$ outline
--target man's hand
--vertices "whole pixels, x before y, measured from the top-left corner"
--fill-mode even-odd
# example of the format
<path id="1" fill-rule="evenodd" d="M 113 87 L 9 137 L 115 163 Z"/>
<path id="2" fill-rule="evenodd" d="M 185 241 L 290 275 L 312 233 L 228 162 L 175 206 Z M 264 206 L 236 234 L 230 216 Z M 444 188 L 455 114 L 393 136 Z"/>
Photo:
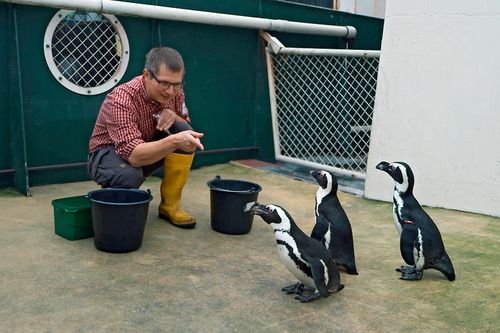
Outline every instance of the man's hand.
<path id="1" fill-rule="evenodd" d="M 169 109 L 163 109 L 160 113 L 156 128 L 160 131 L 164 131 L 167 130 L 173 125 L 177 118 L 177 116 L 175 112 Z"/>
<path id="2" fill-rule="evenodd" d="M 170 136 L 174 138 L 178 149 L 188 152 L 194 152 L 198 147 L 200 150 L 204 150 L 204 146 L 202 144 L 200 139 L 202 138 L 204 134 L 190 130 L 186 130 Z"/>
<path id="3" fill-rule="evenodd" d="M 134 148 L 127 161 L 134 167 L 139 167 L 151 164 L 158 161 L 167 154 L 173 152 L 177 149 L 179 149 L 192 154 L 197 148 L 204 151 L 204 147 L 201 143 L 201 139 L 205 134 L 191 130 L 186 130 L 184 131 L 170 135 L 160 140 L 141 143 Z"/>

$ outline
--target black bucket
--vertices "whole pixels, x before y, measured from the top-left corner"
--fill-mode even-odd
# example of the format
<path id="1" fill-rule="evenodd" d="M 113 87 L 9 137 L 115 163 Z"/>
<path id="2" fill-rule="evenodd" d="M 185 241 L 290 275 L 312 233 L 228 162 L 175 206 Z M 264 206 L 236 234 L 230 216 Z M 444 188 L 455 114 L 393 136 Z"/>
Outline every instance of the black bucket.
<path id="1" fill-rule="evenodd" d="M 147 192 L 134 189 L 106 188 L 89 192 L 88 196 L 91 202 L 91 211 L 94 234 L 94 246 L 101 251 L 119 253 L 137 250 L 142 244 L 143 237 L 149 206 L 152 196 L 149 190 Z"/>
<path id="2" fill-rule="evenodd" d="M 211 217 L 211 226 L 214 230 L 222 233 L 235 235 L 248 233 L 251 229 L 254 215 L 250 214 L 248 210 L 251 205 L 257 201 L 258 194 L 262 189 L 260 185 L 247 181 L 228 179 L 221 179 L 219 175 L 215 178 L 207 182 L 210 189 Z"/>

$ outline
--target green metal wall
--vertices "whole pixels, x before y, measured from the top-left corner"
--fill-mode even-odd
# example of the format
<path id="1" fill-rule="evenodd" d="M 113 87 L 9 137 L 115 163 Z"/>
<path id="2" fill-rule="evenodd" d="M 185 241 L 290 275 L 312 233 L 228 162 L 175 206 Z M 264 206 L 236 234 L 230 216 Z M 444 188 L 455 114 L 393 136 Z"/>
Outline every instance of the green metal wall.
<path id="1" fill-rule="evenodd" d="M 107 93 L 94 96 L 83 96 L 67 90 L 54 79 L 45 62 L 43 51 L 43 38 L 47 25 L 58 9 L 8 4 L 1 2 L 0 7 L 0 75 L 7 79 L 0 87 L 0 187 L 15 187 L 25 194 L 29 185 L 83 180 L 88 179 L 83 163 L 86 159 L 88 141 L 100 106 Z M 186 96 L 194 128 L 205 133 L 203 142 L 207 151 L 196 155 L 195 167 L 245 158 L 257 158 L 270 161 L 274 159 L 265 57 L 262 42 L 256 30 L 156 20 L 133 17 L 118 17 L 128 36 L 131 53 L 128 68 L 120 83 L 125 82 L 142 72 L 145 54 L 151 47 L 160 45 L 174 47 L 180 51 L 186 63 Z M 151 1 L 132 1 L 143 3 L 206 11 L 285 20 L 337 25 L 351 25 L 357 27 L 358 35 L 351 48 L 366 49 L 380 49 L 383 20 L 291 3 L 271 0 L 167 1 Z M 287 46 L 310 47 L 345 48 L 345 40 L 341 38 L 279 33 L 272 33 Z M 221 148 L 246 148 L 221 152 Z"/>

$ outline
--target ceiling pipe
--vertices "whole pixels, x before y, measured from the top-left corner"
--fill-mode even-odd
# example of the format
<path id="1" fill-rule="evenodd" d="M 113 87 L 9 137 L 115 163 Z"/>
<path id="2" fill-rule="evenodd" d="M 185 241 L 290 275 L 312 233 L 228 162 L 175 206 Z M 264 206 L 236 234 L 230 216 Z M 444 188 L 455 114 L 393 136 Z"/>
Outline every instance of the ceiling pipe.
<path id="1" fill-rule="evenodd" d="M 85 11 L 122 16 L 134 16 L 165 20 L 204 24 L 261 30 L 303 34 L 322 35 L 338 37 L 342 37 L 350 39 L 355 38 L 357 32 L 355 28 L 351 26 L 341 26 L 317 24 L 244 16 L 192 10 L 134 3 L 121 1 L 107 0 L 88 0 L 84 1 L 64 0 L 0 0 L 2 2 L 26 5 L 40 6 L 72 10 Z"/>

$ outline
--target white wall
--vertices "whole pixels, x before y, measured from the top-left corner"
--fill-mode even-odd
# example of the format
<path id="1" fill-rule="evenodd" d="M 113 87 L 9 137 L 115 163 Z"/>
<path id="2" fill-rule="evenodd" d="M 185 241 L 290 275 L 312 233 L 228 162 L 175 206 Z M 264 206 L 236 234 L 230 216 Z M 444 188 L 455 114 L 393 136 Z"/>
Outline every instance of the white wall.
<path id="1" fill-rule="evenodd" d="M 384 18 L 385 12 L 386 0 L 334 0 L 333 5 L 334 9 L 341 11 L 362 15 L 376 17 L 380 18 Z"/>
<path id="2" fill-rule="evenodd" d="M 472 1 L 468 0 L 414 1 L 387 0 L 385 20 L 365 191 L 365 197 L 390 201 L 392 196 L 393 180 L 386 174 L 374 168 L 379 161 L 405 161 L 412 166 L 416 180 L 414 193 L 421 204 L 500 216 L 500 1 L 494 0 Z"/>

